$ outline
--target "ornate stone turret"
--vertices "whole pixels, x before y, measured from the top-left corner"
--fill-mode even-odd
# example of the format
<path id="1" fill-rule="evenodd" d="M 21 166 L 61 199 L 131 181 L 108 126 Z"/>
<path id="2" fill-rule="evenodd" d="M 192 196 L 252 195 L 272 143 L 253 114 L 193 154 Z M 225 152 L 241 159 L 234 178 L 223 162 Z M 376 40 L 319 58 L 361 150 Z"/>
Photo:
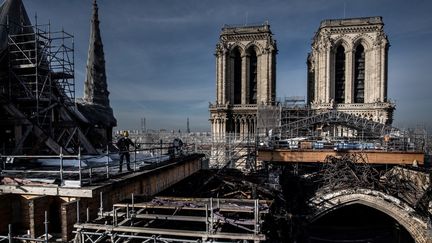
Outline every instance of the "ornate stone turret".
<path id="1" fill-rule="evenodd" d="M 87 67 L 87 74 L 85 84 L 84 97 L 84 101 L 88 103 L 96 104 L 107 107 L 110 107 L 109 100 L 109 92 L 107 88 L 106 74 L 105 69 L 105 61 L 102 41 L 99 27 L 98 6 L 96 0 L 94 0 L 93 5 L 93 14 L 92 18 L 90 38 L 88 54 Z"/>

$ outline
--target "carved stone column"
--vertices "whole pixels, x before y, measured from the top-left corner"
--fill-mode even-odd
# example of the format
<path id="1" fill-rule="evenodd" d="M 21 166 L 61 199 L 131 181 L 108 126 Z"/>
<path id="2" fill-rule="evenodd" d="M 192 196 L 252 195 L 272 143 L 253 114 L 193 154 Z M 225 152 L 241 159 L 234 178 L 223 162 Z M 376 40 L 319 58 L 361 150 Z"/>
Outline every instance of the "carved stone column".
<path id="1" fill-rule="evenodd" d="M 387 46 L 387 42 L 385 39 L 385 41 L 381 46 L 381 74 L 380 72 L 381 81 L 380 86 L 381 90 L 380 95 L 380 99 L 378 99 L 382 102 L 386 102 L 387 90 L 388 86 L 387 88 L 387 60 L 386 62 L 387 54 L 387 50 L 388 52 Z"/>
<path id="2" fill-rule="evenodd" d="M 227 59 L 228 51 L 225 49 L 224 49 L 222 54 L 220 71 L 221 73 L 220 81 L 221 89 L 221 103 L 224 104 L 227 102 L 227 79 L 227 68 L 228 70 L 227 63 Z"/>
<path id="3" fill-rule="evenodd" d="M 326 59 L 325 72 L 326 88 L 325 101 L 326 103 L 330 102 L 330 99 L 332 99 L 332 87 L 335 86 L 331 84 L 335 82 L 332 79 L 331 65 L 332 63 L 332 55 L 331 48 L 329 47 L 327 47 L 325 51 L 325 61 Z"/>
<path id="4" fill-rule="evenodd" d="M 223 117 L 222 120 L 222 134 L 227 134 L 226 129 L 226 121 L 227 121 L 226 117 Z"/>
<path id="5" fill-rule="evenodd" d="M 265 53 L 266 54 L 257 53 L 257 104 L 259 104 L 263 102 L 266 103 L 268 102 L 268 96 L 270 95 L 269 90 L 269 81 L 268 77 L 269 73 L 270 72 L 268 68 L 269 66 L 269 55 Z"/>
<path id="6" fill-rule="evenodd" d="M 248 86 L 247 81 L 248 83 L 248 74 L 249 60 L 248 56 L 243 54 L 241 57 L 242 59 L 242 71 L 241 69 L 242 74 L 241 79 L 242 77 L 241 84 L 241 104 L 247 104 Z"/>

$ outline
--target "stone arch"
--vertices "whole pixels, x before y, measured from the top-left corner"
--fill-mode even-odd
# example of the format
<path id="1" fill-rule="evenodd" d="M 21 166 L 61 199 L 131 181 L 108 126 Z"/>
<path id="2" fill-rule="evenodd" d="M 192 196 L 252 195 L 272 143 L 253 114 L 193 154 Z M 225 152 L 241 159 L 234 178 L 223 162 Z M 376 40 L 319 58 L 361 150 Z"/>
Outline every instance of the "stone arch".
<path id="1" fill-rule="evenodd" d="M 334 40 L 333 51 L 337 51 L 336 50 L 341 44 L 344 47 L 345 51 L 350 51 L 352 48 L 351 41 L 347 36 L 341 35 L 343 36 L 339 36 Z"/>
<path id="2" fill-rule="evenodd" d="M 230 55 L 237 47 L 239 51 L 240 51 L 241 55 L 244 55 L 245 51 L 245 46 L 242 44 L 238 42 L 235 43 L 231 45 L 230 44 L 229 51 Z"/>
<path id="3" fill-rule="evenodd" d="M 261 55 L 263 52 L 264 48 L 256 41 L 251 41 L 253 42 L 249 42 L 244 48 L 245 52 L 246 55 L 249 49 L 250 51 L 250 48 L 254 48 L 254 49 L 257 54 L 257 55 Z"/>
<path id="4" fill-rule="evenodd" d="M 368 50 L 373 47 L 373 40 L 369 35 L 365 34 L 360 34 L 356 36 L 355 36 L 352 41 L 353 45 L 352 46 L 353 50 L 360 44 L 362 44 L 364 46 L 365 50 Z"/>
<path id="5" fill-rule="evenodd" d="M 308 218 L 308 222 L 313 222 L 333 211 L 346 206 L 355 204 L 359 204 L 373 208 L 386 214 L 395 220 L 405 228 L 417 243 L 432 243 L 432 237 L 428 230 L 428 222 L 416 214 L 415 210 L 409 205 L 394 197 L 378 191 L 367 189 L 347 189 L 328 193 L 328 194 L 313 197 L 308 203 L 316 210 Z"/>

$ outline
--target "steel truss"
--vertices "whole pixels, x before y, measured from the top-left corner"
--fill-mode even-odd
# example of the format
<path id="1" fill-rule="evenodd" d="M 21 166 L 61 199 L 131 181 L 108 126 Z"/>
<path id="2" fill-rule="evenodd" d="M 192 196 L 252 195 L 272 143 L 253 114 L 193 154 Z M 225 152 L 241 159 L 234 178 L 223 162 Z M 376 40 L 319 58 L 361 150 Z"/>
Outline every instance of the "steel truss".
<path id="1" fill-rule="evenodd" d="M 291 137 L 295 136 L 299 134 L 312 134 L 317 125 L 338 125 L 350 128 L 359 131 L 361 131 L 371 136 L 381 137 L 386 135 L 395 134 L 400 130 L 389 125 L 376 122 L 357 116 L 335 110 L 331 110 L 326 112 L 315 115 L 302 119 L 282 125 L 282 137 Z"/>

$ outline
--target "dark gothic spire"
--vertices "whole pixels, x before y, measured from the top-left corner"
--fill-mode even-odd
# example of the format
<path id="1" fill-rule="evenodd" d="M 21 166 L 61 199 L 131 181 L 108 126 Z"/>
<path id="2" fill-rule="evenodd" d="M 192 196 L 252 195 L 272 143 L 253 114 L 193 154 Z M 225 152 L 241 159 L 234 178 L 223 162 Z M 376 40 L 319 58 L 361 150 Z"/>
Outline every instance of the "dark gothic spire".
<path id="1" fill-rule="evenodd" d="M 93 0 L 93 10 L 91 28 L 89 47 L 88 53 L 87 68 L 87 72 L 85 84 L 84 95 L 84 101 L 89 103 L 96 104 L 108 107 L 110 106 L 109 101 L 109 93 L 107 87 L 105 64 L 104 54 L 102 41 L 99 26 L 98 6 L 96 0 Z"/>
<path id="2" fill-rule="evenodd" d="M 7 46 L 8 38 L 8 34 L 13 34 L 11 35 L 26 33 L 33 33 L 33 29 L 29 27 L 22 27 L 25 26 L 32 26 L 28 16 L 22 0 L 6 0 L 1 4 L 0 9 L 0 51 L 5 49 Z"/>

